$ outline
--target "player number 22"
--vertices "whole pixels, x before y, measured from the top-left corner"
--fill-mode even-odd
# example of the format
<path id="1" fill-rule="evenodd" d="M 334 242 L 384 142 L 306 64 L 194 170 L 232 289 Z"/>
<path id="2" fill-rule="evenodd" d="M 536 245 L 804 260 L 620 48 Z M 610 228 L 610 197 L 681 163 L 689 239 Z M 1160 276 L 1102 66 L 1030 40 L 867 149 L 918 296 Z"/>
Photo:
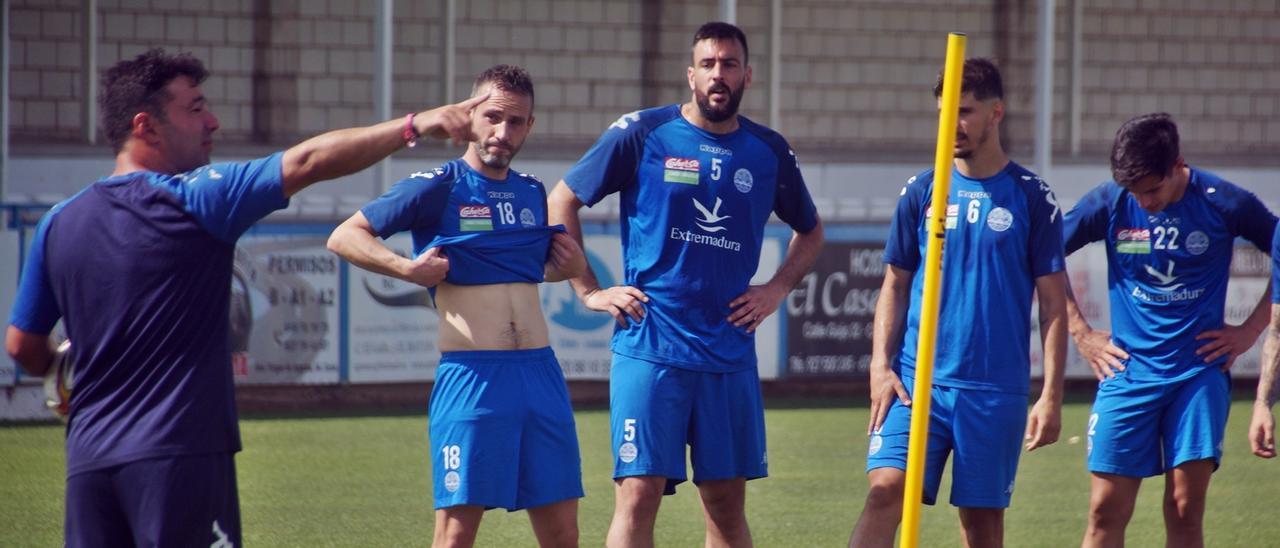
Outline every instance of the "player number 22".
<path id="1" fill-rule="evenodd" d="M 1154 249 L 1166 250 L 1174 250 L 1178 249 L 1177 239 L 1179 235 L 1179 230 L 1175 227 L 1171 227 L 1157 226 L 1151 230 L 1156 237 L 1154 245 Z M 1168 240 L 1166 243 L 1166 236 Z"/>
<path id="2" fill-rule="evenodd" d="M 457 470 L 460 466 L 460 446 L 456 445 L 447 445 L 442 448 L 444 469 L 449 470 Z"/>

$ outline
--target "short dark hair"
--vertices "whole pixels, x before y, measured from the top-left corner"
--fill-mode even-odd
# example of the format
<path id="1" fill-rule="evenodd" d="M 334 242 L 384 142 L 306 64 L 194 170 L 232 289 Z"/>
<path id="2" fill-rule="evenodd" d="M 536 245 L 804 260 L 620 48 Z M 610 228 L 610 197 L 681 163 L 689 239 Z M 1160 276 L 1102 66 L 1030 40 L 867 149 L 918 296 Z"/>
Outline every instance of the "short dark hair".
<path id="1" fill-rule="evenodd" d="M 201 61 L 188 53 L 166 54 L 163 49 L 153 48 L 130 60 L 120 61 L 105 72 L 101 80 L 102 91 L 99 98 L 102 128 L 106 138 L 118 154 L 132 131 L 132 119 L 138 112 L 146 112 L 161 120 L 165 120 L 164 107 L 173 97 L 164 89 L 175 79 L 184 75 L 191 80 L 193 86 L 198 85 L 206 79 L 208 74 Z"/>
<path id="2" fill-rule="evenodd" d="M 1149 176 L 1166 177 L 1171 173 L 1180 155 L 1177 127 L 1170 114 L 1161 112 L 1146 114 L 1132 118 L 1121 125 L 1116 134 L 1110 158 L 1112 175 L 1116 183 L 1126 188 Z"/>
<path id="3" fill-rule="evenodd" d="M 743 66 L 747 65 L 748 51 L 748 44 L 744 33 L 740 28 L 730 23 L 714 21 L 703 24 L 695 34 L 691 45 L 694 46 L 700 41 L 709 39 L 716 40 L 727 40 L 731 39 L 736 40 L 741 44 L 743 51 Z"/>
<path id="4" fill-rule="evenodd" d="M 475 81 L 472 92 L 473 96 L 485 83 L 491 83 L 495 88 L 505 91 L 525 95 L 533 102 L 535 97 L 532 79 L 526 70 L 516 65 L 500 64 L 487 69 L 480 74 Z"/>
<path id="5" fill-rule="evenodd" d="M 964 61 L 961 82 L 961 94 L 972 93 L 975 99 L 979 100 L 996 99 L 1003 99 L 1003 88 L 1001 75 L 999 69 L 992 60 L 985 58 L 969 58 Z M 939 71 L 933 90 L 934 98 L 940 98 L 943 84 L 943 71 Z"/>

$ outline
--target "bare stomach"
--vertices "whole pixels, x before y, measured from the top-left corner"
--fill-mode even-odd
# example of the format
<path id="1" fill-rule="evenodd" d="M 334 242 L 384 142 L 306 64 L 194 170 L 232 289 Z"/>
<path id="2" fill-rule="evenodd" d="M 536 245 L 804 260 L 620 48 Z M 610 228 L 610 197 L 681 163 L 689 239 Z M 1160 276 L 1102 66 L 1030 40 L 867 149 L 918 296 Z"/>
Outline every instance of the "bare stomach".
<path id="1" fill-rule="evenodd" d="M 490 350 L 509 350 L 543 348 L 549 344 L 547 327 L 542 313 L 537 285 L 529 283 L 514 283 L 479 285 L 457 285 L 442 283 L 437 286 L 435 299 L 440 318 L 438 345 L 441 351 Z"/>

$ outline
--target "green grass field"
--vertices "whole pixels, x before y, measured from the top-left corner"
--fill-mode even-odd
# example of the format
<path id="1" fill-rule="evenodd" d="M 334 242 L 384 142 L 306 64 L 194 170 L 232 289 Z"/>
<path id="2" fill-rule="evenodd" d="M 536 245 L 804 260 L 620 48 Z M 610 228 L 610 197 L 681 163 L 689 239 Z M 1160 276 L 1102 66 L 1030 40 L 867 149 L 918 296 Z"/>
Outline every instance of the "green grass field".
<path id="1" fill-rule="evenodd" d="M 237 457 L 246 546 L 424 546 L 430 544 L 432 522 L 425 418 L 420 416 L 366 416 L 358 417 L 247 418 L 241 421 L 245 450 Z M 823 407 L 780 401 L 767 411 L 771 478 L 749 482 L 748 513 L 756 543 L 763 547 L 843 546 L 865 497 L 866 406 Z M 1073 402 L 1065 407 L 1063 442 L 1023 456 L 1014 501 L 1005 521 L 1007 546 L 1077 546 L 1084 527 L 1088 496 L 1083 443 L 1067 443 L 1069 437 L 1083 435 L 1089 404 Z M 63 484 L 62 427 L 49 425 L 0 427 L 0 546 L 52 546 L 61 545 Z M 1237 401 L 1232 409 L 1223 468 L 1214 477 L 1206 520 L 1208 546 L 1279 546 L 1280 462 L 1264 461 L 1249 454 L 1244 432 L 1249 418 L 1249 401 Z M 585 410 L 578 413 L 586 497 L 580 507 L 581 540 L 584 546 L 601 545 L 613 510 L 607 410 Z M 659 546 L 701 546 L 702 519 L 695 488 L 685 483 L 677 495 L 665 499 L 656 529 Z M 1128 536 L 1129 546 L 1161 546 L 1164 540 L 1160 508 L 1163 480 L 1155 477 L 1145 484 Z M 479 546 L 534 546 L 525 513 L 487 512 L 479 536 Z M 954 508 L 945 505 L 925 508 L 922 520 L 921 546 L 952 546 L 960 544 Z M 944 479 L 942 500 L 949 489 Z"/>

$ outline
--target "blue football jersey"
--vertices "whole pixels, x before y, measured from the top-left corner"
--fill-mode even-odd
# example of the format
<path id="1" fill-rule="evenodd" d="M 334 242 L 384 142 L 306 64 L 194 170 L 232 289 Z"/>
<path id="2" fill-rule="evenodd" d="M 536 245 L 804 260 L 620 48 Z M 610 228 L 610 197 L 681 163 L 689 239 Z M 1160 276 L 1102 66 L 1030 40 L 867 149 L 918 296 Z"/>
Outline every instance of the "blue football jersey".
<path id="1" fill-rule="evenodd" d="M 1225 356 L 1207 365 L 1194 351 L 1205 343 L 1194 339 L 1200 332 L 1223 328 L 1226 294 L 1235 237 L 1243 237 L 1263 251 L 1270 250 L 1277 219 L 1253 194 L 1206 171 L 1193 169 L 1183 197 L 1156 214 L 1144 211 L 1130 193 L 1112 181 L 1091 189 L 1065 217 L 1065 241 L 1068 254 L 1093 241 L 1104 241 L 1107 247 L 1109 295 L 1112 335 L 1115 344 L 1130 354 L 1126 373 L 1135 380 L 1178 380 L 1192 376 L 1205 367 L 1220 367 L 1226 360 Z"/>
<path id="2" fill-rule="evenodd" d="M 642 290 L 650 297 L 643 320 L 615 330 L 612 347 L 618 354 L 695 370 L 723 372 L 757 367 L 752 335 L 728 322 L 730 301 L 744 293 L 758 266 L 765 225 L 772 212 L 798 232 L 808 232 L 817 225 L 816 212 L 793 153 L 782 136 L 741 116 L 738 130 L 723 136 L 697 128 L 681 117 L 679 104 L 630 113 L 617 120 L 563 178 L 581 201 L 590 206 L 612 193 L 620 193 L 624 283 Z"/>
<path id="3" fill-rule="evenodd" d="M 953 168 L 945 222 L 946 232 L 942 264 L 942 276 L 933 383 L 941 386 L 1022 394 L 1028 393 L 1030 369 L 1030 309 L 1036 278 L 1065 269 L 1062 239 L 1062 213 L 1048 185 L 1039 177 L 1012 161 L 1000 173 L 986 179 L 970 179 Z M 898 203 L 884 255 L 885 263 L 914 272 L 905 333 L 898 355 L 897 369 L 903 376 L 915 378 L 928 232 L 926 223 L 933 191 L 933 170 L 928 170 L 909 180 Z"/>
<path id="4" fill-rule="evenodd" d="M 143 171 L 100 180 L 52 209 L 40 220 L 25 263 L 10 323 L 29 333 L 48 334 L 62 316 L 77 369 L 66 440 L 68 475 L 150 458 L 240 450 L 229 345 L 229 302 L 235 242 L 256 220 L 289 204 L 282 191 L 281 153 L 252 162 L 212 164 L 177 176 Z"/>
<path id="5" fill-rule="evenodd" d="M 515 282 L 537 283 L 542 281 L 552 233 L 564 228 L 547 226 L 545 188 L 535 177 L 510 170 L 505 181 L 489 179 L 473 169 L 462 159 L 455 159 L 431 171 L 415 173 L 397 183 L 386 193 L 360 209 L 378 236 L 385 238 L 406 230 L 411 232 L 415 257 L 433 247 L 440 247 L 451 261 L 446 281 L 458 285 L 476 285 Z"/>

